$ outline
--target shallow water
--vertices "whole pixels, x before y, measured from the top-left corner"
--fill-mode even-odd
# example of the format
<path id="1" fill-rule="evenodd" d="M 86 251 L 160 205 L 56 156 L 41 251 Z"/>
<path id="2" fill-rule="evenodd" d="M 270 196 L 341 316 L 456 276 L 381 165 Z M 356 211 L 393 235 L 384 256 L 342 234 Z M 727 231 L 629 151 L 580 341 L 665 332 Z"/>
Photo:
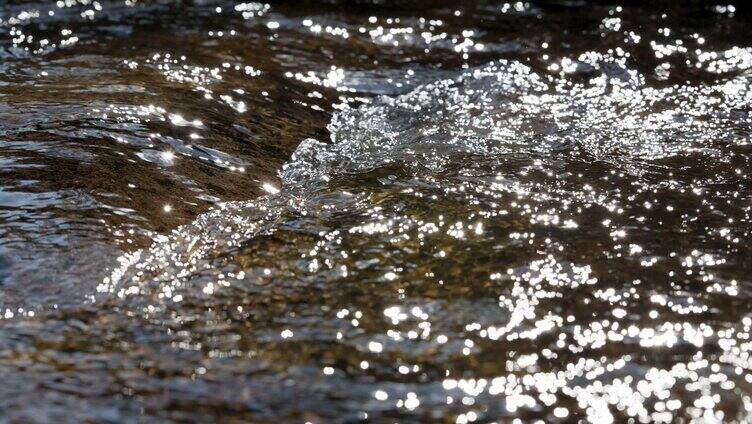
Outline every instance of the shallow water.
<path id="1" fill-rule="evenodd" d="M 752 412 L 750 232 L 752 228 L 750 47 L 746 11 L 712 4 L 627 6 L 577 3 L 430 3 L 418 9 L 409 4 L 272 4 L 224 2 L 69 2 L 50 6 L 17 2 L 0 7 L 2 170 L 0 185 L 3 319 L 0 323 L 0 411 L 5 421 L 165 421 L 400 422 L 577 421 L 748 421 Z"/>

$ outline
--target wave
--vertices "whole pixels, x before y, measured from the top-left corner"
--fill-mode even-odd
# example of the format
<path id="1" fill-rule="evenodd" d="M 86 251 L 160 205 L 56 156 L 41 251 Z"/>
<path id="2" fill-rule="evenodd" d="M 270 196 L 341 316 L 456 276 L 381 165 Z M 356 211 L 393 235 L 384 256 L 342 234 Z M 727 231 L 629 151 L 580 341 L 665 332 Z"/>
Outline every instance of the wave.
<path id="1" fill-rule="evenodd" d="M 587 57 L 556 78 L 516 62 L 499 61 L 357 108 L 346 108 L 331 118 L 329 143 L 305 139 L 281 171 L 282 186 L 253 201 L 225 203 L 157 241 L 149 248 L 121 258 L 121 264 L 91 298 L 99 312 L 63 311 L 43 319 L 64 327 L 69 340 L 87 339 L 74 353 L 59 352 L 76 369 L 98 358 L 154 411 L 165 405 L 163 397 L 138 387 L 163 387 L 184 404 L 231 408 L 255 419 L 295 417 L 303 413 L 339 421 L 400 417 L 409 420 L 453 418 L 458 422 L 500 418 L 557 419 L 576 417 L 599 422 L 627 419 L 745 419 L 751 406 L 745 389 L 750 367 L 749 247 L 743 242 L 750 230 L 749 149 L 749 76 L 741 74 L 713 84 L 654 87 L 611 56 Z M 46 343 L 27 338 L 21 324 L 3 329 L 17 352 L 34 352 Z M 51 377 L 40 372 L 26 377 L 45 381 Z M 128 358 L 137 350 L 139 367 Z M 2 360 L 20 368 L 16 358 Z"/>

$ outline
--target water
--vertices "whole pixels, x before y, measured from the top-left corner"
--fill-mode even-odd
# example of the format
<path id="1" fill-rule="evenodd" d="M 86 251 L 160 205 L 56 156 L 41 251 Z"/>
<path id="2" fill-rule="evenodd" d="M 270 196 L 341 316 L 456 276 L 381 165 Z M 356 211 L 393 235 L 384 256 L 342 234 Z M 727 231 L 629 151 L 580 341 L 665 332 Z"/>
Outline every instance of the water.
<path id="1" fill-rule="evenodd" d="M 0 412 L 5 421 L 164 421 L 403 422 L 574 421 L 748 421 L 752 412 L 750 250 L 752 199 L 750 152 L 752 55 L 745 10 L 714 4 L 624 6 L 577 3 L 431 3 L 418 9 L 408 4 L 263 5 L 255 2 L 125 2 L 47 5 L 22 2 L 2 6 L 2 174 L 0 185 L 3 320 L 0 324 Z"/>

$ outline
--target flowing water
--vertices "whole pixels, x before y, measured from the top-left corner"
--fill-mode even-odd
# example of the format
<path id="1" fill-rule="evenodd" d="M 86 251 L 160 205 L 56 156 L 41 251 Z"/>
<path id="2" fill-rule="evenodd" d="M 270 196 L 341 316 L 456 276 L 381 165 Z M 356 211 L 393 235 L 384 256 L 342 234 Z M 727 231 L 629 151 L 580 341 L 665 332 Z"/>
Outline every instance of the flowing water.
<path id="1" fill-rule="evenodd" d="M 748 11 L 717 3 L 621 5 L 578 2 L 327 2 L 271 3 L 212 1 L 61 0 L 56 3 L 4 2 L 0 8 L 0 234 L 0 422 L 484 422 L 497 421 L 688 422 L 749 421 L 752 417 L 752 182 L 752 49 Z"/>

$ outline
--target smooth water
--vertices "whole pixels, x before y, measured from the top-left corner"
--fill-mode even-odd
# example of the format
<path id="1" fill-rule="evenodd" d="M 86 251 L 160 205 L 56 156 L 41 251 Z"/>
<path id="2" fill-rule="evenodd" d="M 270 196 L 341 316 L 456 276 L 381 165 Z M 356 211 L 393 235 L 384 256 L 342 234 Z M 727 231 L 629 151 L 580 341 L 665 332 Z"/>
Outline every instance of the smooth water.
<path id="1" fill-rule="evenodd" d="M 0 327 L 0 422 L 246 421 L 251 422 L 479 422 L 500 421 L 685 422 L 749 421 L 752 417 L 752 250 L 748 242 L 752 228 L 752 143 L 752 52 L 747 11 L 716 4 L 622 6 L 581 3 L 340 3 L 126 2 L 61 1 L 56 5 L 13 3 L 0 7 L 0 152 L 1 319 Z"/>

